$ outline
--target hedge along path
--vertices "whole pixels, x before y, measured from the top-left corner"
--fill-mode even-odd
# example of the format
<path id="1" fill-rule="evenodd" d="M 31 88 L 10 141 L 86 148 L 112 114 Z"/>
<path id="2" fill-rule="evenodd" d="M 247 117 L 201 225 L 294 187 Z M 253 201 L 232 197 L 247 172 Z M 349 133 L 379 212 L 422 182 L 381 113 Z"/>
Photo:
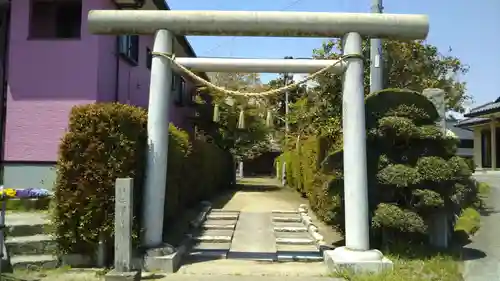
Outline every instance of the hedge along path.
<path id="1" fill-rule="evenodd" d="M 207 81 L 179 63 L 175 59 L 175 54 L 171 54 L 160 52 L 152 52 L 152 56 L 160 56 L 166 58 L 170 61 L 176 66 L 197 82 L 206 86 L 206 87 L 228 95 L 236 96 L 251 97 L 263 97 L 281 94 L 289 90 L 291 90 L 327 72 L 339 64 L 346 62 L 350 58 L 358 58 L 365 59 L 362 55 L 353 54 L 349 54 L 341 56 L 339 60 L 336 61 L 330 65 L 323 68 L 299 81 L 289 85 L 284 86 L 280 88 L 261 92 L 241 92 L 227 89 L 223 87 L 218 86 L 212 83 Z"/>

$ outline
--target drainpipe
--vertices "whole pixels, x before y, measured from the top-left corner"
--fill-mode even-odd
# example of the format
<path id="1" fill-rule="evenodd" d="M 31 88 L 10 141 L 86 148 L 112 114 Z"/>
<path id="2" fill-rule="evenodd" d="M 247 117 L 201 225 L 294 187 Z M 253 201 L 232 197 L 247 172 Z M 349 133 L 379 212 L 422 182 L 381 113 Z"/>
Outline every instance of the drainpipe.
<path id="1" fill-rule="evenodd" d="M 116 54 L 116 64 L 115 83 L 115 87 L 114 100 L 115 102 L 119 102 L 119 79 L 120 61 L 120 51 L 119 53 L 120 39 L 118 35 L 116 38 L 116 50 L 115 48 Z"/>
<path id="2" fill-rule="evenodd" d="M 11 10 L 10 1 L 6 4 L 5 19 L 5 28 L 4 41 L 3 52 L 0 56 L 4 58 L 2 62 L 3 73 L 2 74 L 3 77 L 0 77 L 2 85 L 1 84 L 2 89 L 0 105 L 0 125 L 1 123 L 0 138 L 1 143 L 0 146 L 0 160 L 3 164 L 4 159 L 5 141 L 6 110 L 7 96 L 8 85 L 7 81 L 8 77 L 8 55 L 10 32 L 10 22 Z M 3 180 L 4 165 L 0 165 L 0 176 Z"/>

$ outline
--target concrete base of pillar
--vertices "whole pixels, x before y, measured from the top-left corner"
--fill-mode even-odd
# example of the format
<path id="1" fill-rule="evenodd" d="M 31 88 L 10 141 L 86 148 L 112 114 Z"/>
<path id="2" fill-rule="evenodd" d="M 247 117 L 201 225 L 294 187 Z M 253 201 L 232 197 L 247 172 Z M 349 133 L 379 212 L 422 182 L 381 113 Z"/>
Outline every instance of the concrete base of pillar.
<path id="1" fill-rule="evenodd" d="M 176 249 L 169 245 L 165 245 L 162 247 L 147 250 L 144 259 L 143 264 L 144 270 L 151 272 L 156 271 L 167 273 L 175 273 L 180 267 L 182 258 L 187 251 L 188 247 L 187 242 L 185 242 Z"/>
<path id="2" fill-rule="evenodd" d="M 324 257 L 324 261 L 331 273 L 346 270 L 356 273 L 378 273 L 387 270 L 393 270 L 393 262 L 382 255 L 381 251 L 375 250 L 359 251 L 351 250 L 345 247 L 340 247 L 333 250 L 327 250 L 323 252 Z"/>

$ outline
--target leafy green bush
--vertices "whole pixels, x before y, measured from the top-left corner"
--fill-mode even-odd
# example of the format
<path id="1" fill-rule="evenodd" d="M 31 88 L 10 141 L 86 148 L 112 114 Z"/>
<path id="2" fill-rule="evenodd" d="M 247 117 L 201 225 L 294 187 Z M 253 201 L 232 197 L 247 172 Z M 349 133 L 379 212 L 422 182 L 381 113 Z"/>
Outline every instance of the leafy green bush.
<path id="1" fill-rule="evenodd" d="M 134 221 L 135 243 L 139 242 L 140 225 L 143 185 L 147 132 L 147 112 L 141 108 L 116 103 L 111 104 L 92 104 L 74 107 L 70 115 L 68 132 L 63 136 L 59 149 L 59 156 L 57 164 L 57 179 L 55 188 L 53 218 L 56 239 L 60 253 L 74 253 L 94 255 L 100 234 L 111 242 L 113 238 L 114 226 L 114 189 L 115 179 L 121 177 L 130 177 L 135 179 L 134 196 L 134 211 L 136 212 Z M 212 195 L 217 191 L 231 185 L 233 169 L 232 158 L 230 154 L 200 137 L 192 140 L 188 134 L 171 124 L 169 128 L 169 152 L 165 212 L 165 221 L 172 219 L 174 214 Z"/>
<path id="2" fill-rule="evenodd" d="M 147 113 L 143 110 L 132 106 L 117 104 L 91 104 L 80 106 L 75 106 L 70 113 L 68 130 L 61 140 L 57 165 L 57 177 L 54 196 L 55 205 L 53 221 L 56 239 L 60 253 L 74 253 L 91 254 L 95 251 L 100 232 L 106 237 L 111 237 L 113 232 L 114 198 L 114 186 L 116 178 L 123 177 L 142 178 L 145 154 L 147 122 Z M 141 181 L 135 180 L 136 185 L 134 197 L 136 210 L 140 208 L 141 201 L 142 185 Z M 138 229 L 138 221 L 135 220 L 136 232 Z"/>
<path id="3" fill-rule="evenodd" d="M 382 242 L 387 242 L 403 238 L 408 239 L 420 240 L 425 238 L 433 215 L 438 212 L 446 212 L 452 217 L 478 202 L 478 184 L 470 178 L 472 173 L 468 164 L 463 158 L 455 156 L 458 140 L 445 134 L 435 125 L 438 115 L 434 105 L 424 95 L 406 90 L 391 89 L 368 95 L 366 99 L 368 177 L 369 207 L 372 224 L 372 235 Z M 311 204 L 311 208 L 325 221 L 337 227 L 339 231 L 344 231 L 343 182 L 343 151 L 336 146 L 330 146 L 329 152 L 324 159 L 316 159 L 323 156 L 312 143 L 318 142 L 318 138 L 311 137 L 301 142 L 300 157 L 291 158 L 293 170 L 300 162 L 301 172 L 290 171 L 294 176 L 290 185 L 301 191 L 302 186 Z M 322 169 L 317 169 L 314 164 L 319 160 Z M 296 154 L 296 151 L 288 151 L 287 154 Z"/>

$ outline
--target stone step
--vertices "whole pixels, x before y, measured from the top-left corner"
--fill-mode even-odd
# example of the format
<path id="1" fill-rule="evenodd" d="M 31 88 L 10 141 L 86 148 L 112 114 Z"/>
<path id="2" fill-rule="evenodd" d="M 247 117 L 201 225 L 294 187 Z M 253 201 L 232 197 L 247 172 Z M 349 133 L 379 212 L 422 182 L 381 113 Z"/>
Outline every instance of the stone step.
<path id="1" fill-rule="evenodd" d="M 277 261 L 277 259 L 276 252 L 238 252 L 230 251 L 227 256 L 228 259 L 241 260 L 247 260 L 258 261 L 262 262 L 265 261 L 270 262 Z"/>
<path id="2" fill-rule="evenodd" d="M 5 243 L 8 250 L 10 256 L 23 255 L 34 255 L 49 254 L 53 253 L 56 248 L 56 244 L 53 240 L 51 236 L 43 234 L 36 235 L 26 236 L 8 237 Z"/>
<path id="3" fill-rule="evenodd" d="M 46 212 L 7 212 L 5 216 L 5 224 L 8 225 L 20 225 L 41 224 L 48 224 L 50 223 L 49 218 L 49 214 Z"/>
<path id="4" fill-rule="evenodd" d="M 302 219 L 300 217 L 296 216 L 285 216 L 279 215 L 281 216 L 275 216 L 272 218 L 273 222 L 284 222 L 297 223 L 302 222 Z"/>
<path id="5" fill-rule="evenodd" d="M 56 268 L 59 264 L 57 257 L 50 255 L 20 255 L 16 256 L 10 258 L 13 270 L 26 269 L 32 270 L 43 269 L 52 269 Z"/>
<path id="6" fill-rule="evenodd" d="M 314 245 L 315 243 L 315 241 L 313 239 L 309 238 L 276 238 L 276 244 L 285 244 L 304 245 Z"/>
<path id="7" fill-rule="evenodd" d="M 301 218 L 300 214 L 298 212 L 296 213 L 272 213 L 272 216 L 275 217 L 292 218 Z"/>
<path id="8" fill-rule="evenodd" d="M 232 236 L 215 236 L 201 235 L 199 236 L 193 237 L 193 240 L 199 242 L 205 242 L 218 243 L 222 243 L 231 242 L 232 238 Z"/>
<path id="9" fill-rule="evenodd" d="M 205 224 L 212 224 L 225 225 L 236 224 L 237 222 L 237 220 L 225 220 L 209 219 L 204 221 Z"/>
<path id="10" fill-rule="evenodd" d="M 305 238 L 312 239 L 311 235 L 307 232 L 274 232 L 275 237 L 278 238 Z"/>
<path id="11" fill-rule="evenodd" d="M 207 220 L 202 224 L 201 228 L 204 229 L 227 230 L 234 230 L 235 226 L 236 226 L 237 220 Z"/>
<path id="12" fill-rule="evenodd" d="M 216 259 L 226 259 L 229 251 L 227 250 L 202 250 L 198 251 L 193 251 L 189 253 L 187 258 L 193 260 L 203 260 L 207 259 L 211 260 Z"/>
<path id="13" fill-rule="evenodd" d="M 15 223 L 6 226 L 6 235 L 10 237 L 26 236 L 30 236 L 40 234 L 46 234 L 50 232 L 48 223 L 39 222 L 35 222 L 31 224 L 24 224 L 26 223 L 20 224 Z"/>
<path id="14" fill-rule="evenodd" d="M 274 231 L 277 232 L 307 232 L 307 227 L 303 226 L 274 226 Z"/>
<path id="15" fill-rule="evenodd" d="M 299 212 L 296 210 L 272 210 L 273 215 L 290 214 L 299 215 Z"/>
<path id="16" fill-rule="evenodd" d="M 6 205 L 6 210 L 21 211 L 29 211 L 48 210 L 51 200 L 50 196 L 45 198 L 34 198 L 24 199 L 14 198 L 7 200 Z"/>
<path id="17" fill-rule="evenodd" d="M 218 251 L 222 251 L 226 250 L 227 251 L 230 249 L 231 243 L 225 242 L 227 243 L 213 243 L 205 242 L 202 242 L 195 244 L 192 248 L 193 251 L 206 251 L 211 250 Z"/>
<path id="18" fill-rule="evenodd" d="M 233 236 L 234 231 L 229 229 L 207 229 L 206 230 L 199 231 L 201 232 L 196 236 Z"/>
<path id="19" fill-rule="evenodd" d="M 204 224 L 200 227 L 203 229 L 208 230 L 234 230 L 236 225 L 237 224 Z"/>
<path id="20" fill-rule="evenodd" d="M 277 256 L 277 261 L 280 262 L 294 262 L 292 261 L 301 262 L 321 262 L 325 259 L 320 255 L 305 255 L 301 253 L 294 253 L 280 254 L 280 252 Z"/>
<path id="21" fill-rule="evenodd" d="M 278 244 L 277 247 L 277 252 L 280 253 L 296 253 L 309 254 L 313 254 L 320 255 L 320 251 L 317 247 L 316 245 L 303 245 L 283 244 Z"/>
<path id="22" fill-rule="evenodd" d="M 228 214 L 238 213 L 239 215 L 240 211 L 235 210 L 231 210 L 217 209 L 211 209 L 211 212 L 216 213 L 230 213 Z"/>
<path id="23" fill-rule="evenodd" d="M 208 220 L 237 220 L 239 216 L 239 213 L 230 213 L 214 212 L 216 213 L 212 213 L 208 214 L 207 219 Z"/>
<path id="24" fill-rule="evenodd" d="M 273 226 L 278 227 L 304 227 L 305 225 L 301 222 L 283 222 L 275 221 L 277 222 L 273 222 Z"/>
<path id="25" fill-rule="evenodd" d="M 230 247 L 231 243 L 227 242 L 214 243 L 206 242 L 200 242 L 193 246 L 189 254 L 189 258 L 202 259 L 208 258 L 211 259 L 226 258 Z"/>

